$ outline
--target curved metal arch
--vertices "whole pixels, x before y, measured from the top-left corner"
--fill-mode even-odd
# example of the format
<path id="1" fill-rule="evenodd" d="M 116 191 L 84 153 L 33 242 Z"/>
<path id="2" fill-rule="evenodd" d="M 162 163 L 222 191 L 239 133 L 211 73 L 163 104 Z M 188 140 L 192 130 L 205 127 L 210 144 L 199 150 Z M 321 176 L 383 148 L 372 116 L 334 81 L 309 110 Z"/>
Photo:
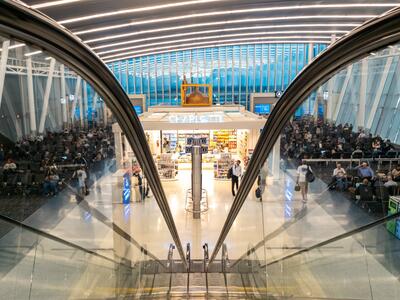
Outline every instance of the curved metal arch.
<path id="1" fill-rule="evenodd" d="M 275 143 L 284 127 L 295 112 L 296 108 L 308 97 L 311 92 L 332 77 L 340 70 L 344 67 L 366 56 L 370 53 L 400 41 L 400 7 L 397 7 L 380 16 L 369 21 L 354 30 L 334 43 L 318 56 L 296 77 L 283 94 L 272 111 L 263 129 L 255 148 L 248 167 L 223 227 L 213 252 L 211 256 L 210 263 L 214 260 L 227 236 L 231 227 L 247 197 L 258 175 L 260 167 L 264 164 Z"/>
<path id="2" fill-rule="evenodd" d="M 41 48 L 76 71 L 79 75 L 93 86 L 97 92 L 104 100 L 113 113 L 131 145 L 134 152 L 148 179 L 150 186 L 177 248 L 183 264 L 186 266 L 185 256 L 179 236 L 154 162 L 143 130 L 139 120 L 125 92 L 105 64 L 85 45 L 76 37 L 53 20 L 41 13 L 16 2 L 8 0 L 2 0 L 0 4 L 0 34 L 17 39 Z"/>

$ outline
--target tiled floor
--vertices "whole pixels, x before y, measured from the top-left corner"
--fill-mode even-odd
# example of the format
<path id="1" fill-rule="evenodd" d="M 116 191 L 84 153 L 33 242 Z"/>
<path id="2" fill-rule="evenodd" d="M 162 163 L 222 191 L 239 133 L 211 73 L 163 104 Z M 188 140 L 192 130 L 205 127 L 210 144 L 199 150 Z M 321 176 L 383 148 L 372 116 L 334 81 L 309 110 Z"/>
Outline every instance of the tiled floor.
<path id="1" fill-rule="evenodd" d="M 236 259 L 265 238 L 265 246 L 258 247 L 255 253 L 260 261 L 269 262 L 372 221 L 372 217 L 348 200 L 340 193 L 326 191 L 324 183 L 318 180 L 311 185 L 309 201 L 306 207 L 302 205 L 299 194 L 293 191 L 293 170 L 288 170 L 279 181 L 274 181 L 268 185 L 263 202 L 259 202 L 251 192 L 232 228 L 226 241 L 230 259 Z M 54 198 L 27 219 L 26 223 L 69 241 L 112 258 L 124 257 L 134 261 L 142 260 L 143 256 L 135 245 L 143 246 L 159 259 L 166 259 L 169 245 L 173 242 L 156 202 L 152 196 L 143 203 L 121 204 L 117 197 L 116 178 L 110 175 L 99 181 L 100 189 L 94 189 L 86 199 L 78 205 L 74 197 Z M 297 296 L 331 296 L 338 288 L 342 291 L 337 298 L 378 299 L 400 299 L 400 291 L 397 279 L 400 273 L 400 243 L 381 226 L 372 230 L 286 261 L 267 268 L 269 288 L 277 294 L 289 295 L 298 290 Z M 38 240 L 36 235 L 15 228 L 0 240 L 0 249 L 10 249 L 0 255 L 0 299 L 25 299 L 31 294 L 31 299 L 48 298 L 52 290 L 57 299 L 65 299 L 69 290 L 74 286 L 74 295 L 89 287 L 89 271 L 79 276 L 79 270 L 87 266 L 88 258 L 81 253 L 47 240 Z M 209 210 L 197 221 L 185 209 L 186 190 L 190 187 L 190 171 L 179 171 L 178 181 L 162 182 L 164 187 L 182 244 L 191 243 L 192 258 L 202 258 L 202 244 L 208 243 L 212 251 L 233 201 L 230 189 L 230 182 L 213 180 L 211 171 L 203 171 L 203 186 L 208 192 Z M 106 281 L 101 275 L 108 276 L 108 267 L 96 262 L 96 267 L 87 269 L 104 285 Z M 354 278 L 358 278 L 362 291 L 353 294 L 351 289 Z M 49 285 L 54 286 L 54 290 L 45 289 Z M 38 277 L 38 272 L 46 274 Z M 32 247 L 37 241 L 39 246 Z M 34 280 L 30 283 L 31 275 Z"/>

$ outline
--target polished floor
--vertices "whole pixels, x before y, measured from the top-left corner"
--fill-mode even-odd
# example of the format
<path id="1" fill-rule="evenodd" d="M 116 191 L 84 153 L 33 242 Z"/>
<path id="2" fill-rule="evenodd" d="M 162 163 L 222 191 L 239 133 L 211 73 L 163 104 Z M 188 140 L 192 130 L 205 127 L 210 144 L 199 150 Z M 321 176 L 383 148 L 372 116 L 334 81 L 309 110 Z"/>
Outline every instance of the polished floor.
<path id="1" fill-rule="evenodd" d="M 281 173 L 281 180 L 270 181 L 262 202 L 254 198 L 254 191 L 250 194 L 233 226 L 226 241 L 229 256 L 232 261 L 244 255 L 249 248 L 256 247 L 256 251 L 246 258 L 256 259 L 266 266 L 267 286 L 271 293 L 284 296 L 311 297 L 346 299 L 400 299 L 400 241 L 388 233 L 382 225 L 365 232 L 275 264 L 275 260 L 370 222 L 376 218 L 347 199 L 342 193 L 326 191 L 324 182 L 318 180 L 310 186 L 309 200 L 306 206 L 302 204 L 299 193 L 293 191 L 295 170 L 289 169 Z M 78 203 L 73 193 L 52 198 L 28 218 L 25 223 L 111 258 L 123 257 L 134 262 L 147 259 L 140 251 L 138 245 L 147 249 L 150 254 L 160 259 L 167 259 L 169 245 L 173 242 L 156 202 L 152 196 L 141 203 L 122 204 L 118 175 L 109 174 L 99 180 L 84 201 Z M 95 287 L 105 294 L 113 292 L 107 279 L 112 277 L 110 265 L 73 249 L 20 229 L 15 228 L 0 239 L 0 299 L 50 299 L 85 298 Z M 203 258 L 202 244 L 207 243 L 212 250 L 231 206 L 233 199 L 230 189 L 230 181 L 214 181 L 212 171 L 203 171 L 203 187 L 207 190 L 209 210 L 197 221 L 185 209 L 186 190 L 190 188 L 190 171 L 180 171 L 176 181 L 164 181 L 163 185 L 183 244 L 191 243 L 192 258 Z M 174 257 L 179 258 L 175 250 Z"/>

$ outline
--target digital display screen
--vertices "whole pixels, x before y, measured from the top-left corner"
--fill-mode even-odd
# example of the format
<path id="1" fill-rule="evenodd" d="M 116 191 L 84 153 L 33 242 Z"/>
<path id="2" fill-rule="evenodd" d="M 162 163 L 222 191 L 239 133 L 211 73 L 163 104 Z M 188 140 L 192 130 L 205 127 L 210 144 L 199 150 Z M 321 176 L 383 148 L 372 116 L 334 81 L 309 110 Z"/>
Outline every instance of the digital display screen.
<path id="1" fill-rule="evenodd" d="M 134 108 L 136 112 L 137 115 L 141 115 L 143 113 L 142 108 L 141 106 L 134 106 Z"/>
<path id="2" fill-rule="evenodd" d="M 255 104 L 254 111 L 257 114 L 261 115 L 265 115 L 270 114 L 271 108 L 271 104 Z"/>
<path id="3" fill-rule="evenodd" d="M 124 174 L 123 179 L 123 197 L 122 202 L 125 204 L 129 204 L 131 199 L 131 188 L 130 175 L 128 172 Z"/>

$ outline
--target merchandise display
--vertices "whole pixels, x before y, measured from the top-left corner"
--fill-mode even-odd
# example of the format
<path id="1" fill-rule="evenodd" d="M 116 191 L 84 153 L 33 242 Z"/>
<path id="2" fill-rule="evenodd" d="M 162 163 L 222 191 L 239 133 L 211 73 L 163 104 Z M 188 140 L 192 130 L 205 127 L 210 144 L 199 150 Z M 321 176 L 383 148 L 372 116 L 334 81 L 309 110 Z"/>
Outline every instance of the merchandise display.
<path id="1" fill-rule="evenodd" d="M 212 131 L 213 140 L 212 138 L 213 143 L 210 143 L 210 148 L 213 149 L 217 149 L 221 151 L 225 149 L 226 148 L 228 148 L 229 152 L 236 152 L 237 148 L 237 130 L 234 130 L 223 129 L 219 130 L 216 130 Z"/>
<path id="2" fill-rule="evenodd" d="M 227 176 L 229 168 L 233 165 L 232 155 L 229 153 L 221 153 L 221 155 L 219 159 L 214 163 L 214 178 L 217 179 L 228 180 Z"/>
<path id="3" fill-rule="evenodd" d="M 157 166 L 159 174 L 161 179 L 166 180 L 175 180 L 177 172 L 178 172 L 178 164 L 177 164 L 175 159 L 173 159 L 172 154 L 168 153 L 164 154 L 163 153 L 157 161 Z"/>

